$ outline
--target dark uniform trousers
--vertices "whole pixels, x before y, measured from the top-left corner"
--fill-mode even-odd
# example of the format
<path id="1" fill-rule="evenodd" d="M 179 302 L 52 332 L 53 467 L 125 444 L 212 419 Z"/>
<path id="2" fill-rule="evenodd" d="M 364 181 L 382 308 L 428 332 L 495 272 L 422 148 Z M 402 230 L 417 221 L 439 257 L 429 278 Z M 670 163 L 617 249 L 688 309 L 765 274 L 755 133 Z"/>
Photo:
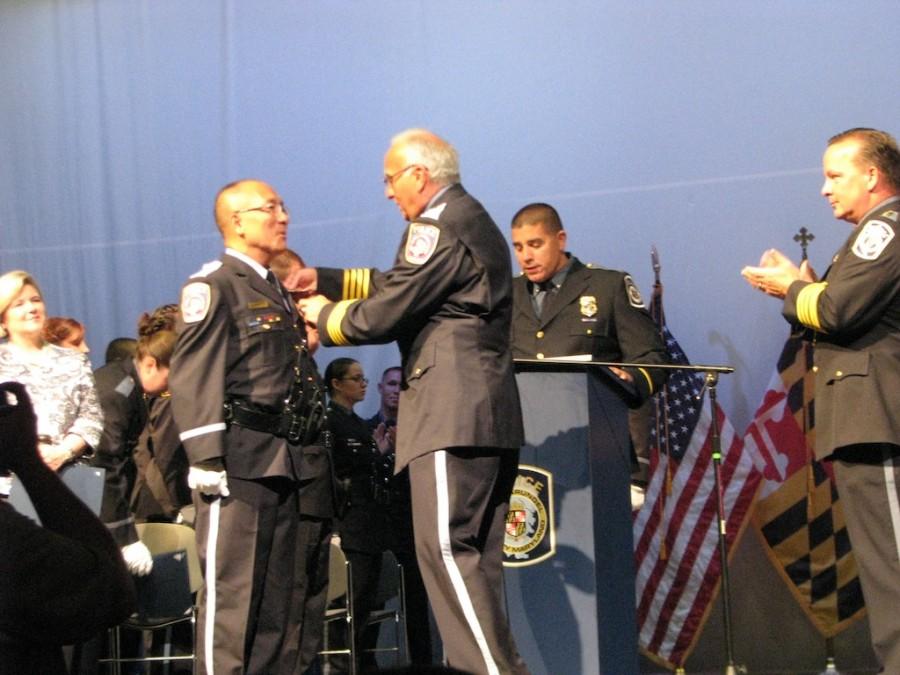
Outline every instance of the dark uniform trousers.
<path id="1" fill-rule="evenodd" d="M 444 644 L 448 664 L 455 668 L 477 674 L 528 673 L 527 669 L 516 648 L 506 615 L 502 569 L 502 550 L 508 504 L 518 467 L 518 450 L 481 448 L 453 448 L 436 451 L 416 458 L 409 464 L 416 549 L 424 582 L 430 598 L 442 598 L 432 604 Z"/>
<path id="2" fill-rule="evenodd" d="M 885 673 L 900 673 L 900 624 L 897 620 L 900 603 L 900 504 L 900 446 L 885 443 L 850 446 L 835 451 L 833 464 L 845 519 L 859 570 L 867 611 L 869 615 L 872 644 Z"/>
<path id="3" fill-rule="evenodd" d="M 229 477 L 230 496 L 223 499 L 194 496 L 197 513 L 196 527 L 201 563 L 205 570 L 212 552 L 206 549 L 215 540 L 215 577 L 214 599 L 209 586 L 204 588 L 198 623 L 198 672 L 205 673 L 209 637 L 215 650 L 214 673 L 219 674 L 296 672 L 303 614 L 305 541 L 300 535 L 297 516 L 299 505 L 296 483 L 283 478 L 247 480 Z M 229 626 L 229 631 L 215 630 L 212 636 L 202 634 L 206 625 L 206 612 L 215 610 L 215 626 Z M 272 556 L 269 552 L 286 550 L 292 546 L 296 549 L 293 556 Z M 211 528 L 216 530 L 211 541 Z M 218 527 L 211 521 L 218 518 Z"/>

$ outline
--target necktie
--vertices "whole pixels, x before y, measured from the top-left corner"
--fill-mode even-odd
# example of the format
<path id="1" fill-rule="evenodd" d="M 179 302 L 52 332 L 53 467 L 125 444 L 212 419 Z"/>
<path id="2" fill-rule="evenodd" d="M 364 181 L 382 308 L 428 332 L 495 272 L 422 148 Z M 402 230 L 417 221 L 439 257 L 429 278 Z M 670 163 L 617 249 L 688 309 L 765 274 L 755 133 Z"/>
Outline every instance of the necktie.
<path id="1" fill-rule="evenodd" d="M 537 318 L 541 316 L 543 305 L 549 293 L 556 289 L 551 279 L 535 284 L 533 288 L 533 304 Z"/>
<path id="2" fill-rule="evenodd" d="M 282 302 L 286 310 L 291 314 L 293 304 L 286 294 L 283 288 L 271 270 L 267 272 L 266 278 L 267 282 L 275 288 L 282 300 Z"/>

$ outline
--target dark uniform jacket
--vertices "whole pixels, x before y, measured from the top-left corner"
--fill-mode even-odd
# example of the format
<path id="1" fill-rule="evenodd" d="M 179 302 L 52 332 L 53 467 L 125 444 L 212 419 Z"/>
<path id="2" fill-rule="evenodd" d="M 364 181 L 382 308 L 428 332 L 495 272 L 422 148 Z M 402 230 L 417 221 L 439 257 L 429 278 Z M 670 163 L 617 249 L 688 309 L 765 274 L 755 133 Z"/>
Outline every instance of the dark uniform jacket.
<path id="1" fill-rule="evenodd" d="M 148 403 L 149 417 L 134 452 L 134 459 L 137 469 L 137 475 L 131 499 L 132 510 L 138 520 L 175 520 L 181 508 L 191 503 L 191 494 L 187 483 L 188 465 L 187 457 L 180 439 L 172 412 L 170 394 L 153 397 Z"/>
<path id="2" fill-rule="evenodd" d="M 382 460 L 366 421 L 351 411 L 333 402 L 328 407 L 327 427 L 332 434 L 332 455 L 338 491 L 339 505 L 335 529 L 341 535 L 341 548 L 379 554 L 384 548 L 383 542 L 387 525 L 386 510 L 375 501 L 375 480 L 378 474 L 377 464 Z"/>
<path id="3" fill-rule="evenodd" d="M 191 278 L 182 291 L 182 308 L 178 322 L 178 338 L 173 355 L 169 380 L 174 415 L 190 464 L 195 465 L 213 460 L 223 461 L 228 475 L 246 479 L 277 477 L 300 479 L 301 448 L 274 434 L 235 425 L 226 425 L 224 406 L 226 399 L 241 399 L 272 413 L 280 413 L 293 381 L 297 355 L 306 337 L 294 306 L 287 308 L 279 290 L 263 279 L 250 265 L 227 253 L 219 262 L 210 263 Z M 185 302 L 188 306 L 191 316 L 185 317 Z"/>
<path id="4" fill-rule="evenodd" d="M 104 421 L 102 436 L 91 461 L 93 465 L 105 470 L 104 490 L 100 518 L 107 525 L 117 544 L 121 547 L 139 541 L 129 506 L 129 498 L 134 483 L 135 471 L 133 452 L 147 420 L 147 410 L 143 398 L 143 391 L 132 359 L 109 362 L 94 372 L 98 397 L 103 411 Z"/>
<path id="5" fill-rule="evenodd" d="M 523 443 L 522 419 L 509 344 L 511 309 L 511 268 L 508 244 L 485 209 L 458 184 L 448 189 L 417 219 L 409 225 L 400 245 L 394 267 L 385 274 L 373 269 L 319 270 L 319 290 L 332 299 L 344 299 L 323 309 L 319 319 L 321 341 L 327 345 L 399 342 L 404 378 L 398 423 L 396 471 L 400 470 L 414 458 L 442 448 L 463 446 L 517 448 Z"/>
<path id="6" fill-rule="evenodd" d="M 796 281 L 790 286 L 783 305 L 783 316 L 792 323 L 808 329 L 808 337 L 814 341 L 816 455 L 823 459 L 838 448 L 861 443 L 890 443 L 900 445 L 900 280 L 900 240 L 896 237 L 900 223 L 900 197 L 893 197 L 866 214 L 834 257 L 831 265 L 818 283 Z"/>
<path id="7" fill-rule="evenodd" d="M 590 354 L 593 360 L 655 364 L 667 363 L 666 351 L 658 329 L 646 309 L 639 293 L 629 275 L 623 272 L 586 266 L 572 256 L 571 266 L 560 288 L 555 292 L 549 293 L 544 301 L 540 319 L 536 316 L 532 303 L 531 285 L 523 274 L 513 280 L 514 304 L 512 330 L 513 354 L 515 358 L 539 358 Z M 643 400 L 655 393 L 666 379 L 665 371 L 640 368 L 630 370 L 639 399 Z"/>

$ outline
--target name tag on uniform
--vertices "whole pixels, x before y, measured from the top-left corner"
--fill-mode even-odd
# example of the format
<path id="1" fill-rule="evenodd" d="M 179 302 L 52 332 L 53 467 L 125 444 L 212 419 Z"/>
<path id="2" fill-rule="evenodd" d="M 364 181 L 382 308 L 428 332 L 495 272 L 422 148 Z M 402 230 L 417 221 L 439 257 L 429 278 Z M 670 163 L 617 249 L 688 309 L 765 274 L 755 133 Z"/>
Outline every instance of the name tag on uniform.
<path id="1" fill-rule="evenodd" d="M 257 300 L 259 301 L 248 302 L 247 308 L 252 310 L 263 309 L 269 307 L 270 303 L 266 300 Z"/>

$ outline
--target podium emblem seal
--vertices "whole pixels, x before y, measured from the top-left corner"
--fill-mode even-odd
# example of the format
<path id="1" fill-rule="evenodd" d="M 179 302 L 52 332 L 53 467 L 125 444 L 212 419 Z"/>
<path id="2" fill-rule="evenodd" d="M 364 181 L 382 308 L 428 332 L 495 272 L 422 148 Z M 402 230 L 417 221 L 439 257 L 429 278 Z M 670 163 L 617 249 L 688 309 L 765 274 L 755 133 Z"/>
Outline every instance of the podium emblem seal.
<path id="1" fill-rule="evenodd" d="M 553 556 L 556 550 L 556 538 L 553 508 L 553 477 L 551 473 L 538 467 L 524 464 L 519 466 L 519 472 L 512 491 L 506 521 L 506 530 L 503 549 L 505 566 L 514 567 L 533 565 Z"/>

